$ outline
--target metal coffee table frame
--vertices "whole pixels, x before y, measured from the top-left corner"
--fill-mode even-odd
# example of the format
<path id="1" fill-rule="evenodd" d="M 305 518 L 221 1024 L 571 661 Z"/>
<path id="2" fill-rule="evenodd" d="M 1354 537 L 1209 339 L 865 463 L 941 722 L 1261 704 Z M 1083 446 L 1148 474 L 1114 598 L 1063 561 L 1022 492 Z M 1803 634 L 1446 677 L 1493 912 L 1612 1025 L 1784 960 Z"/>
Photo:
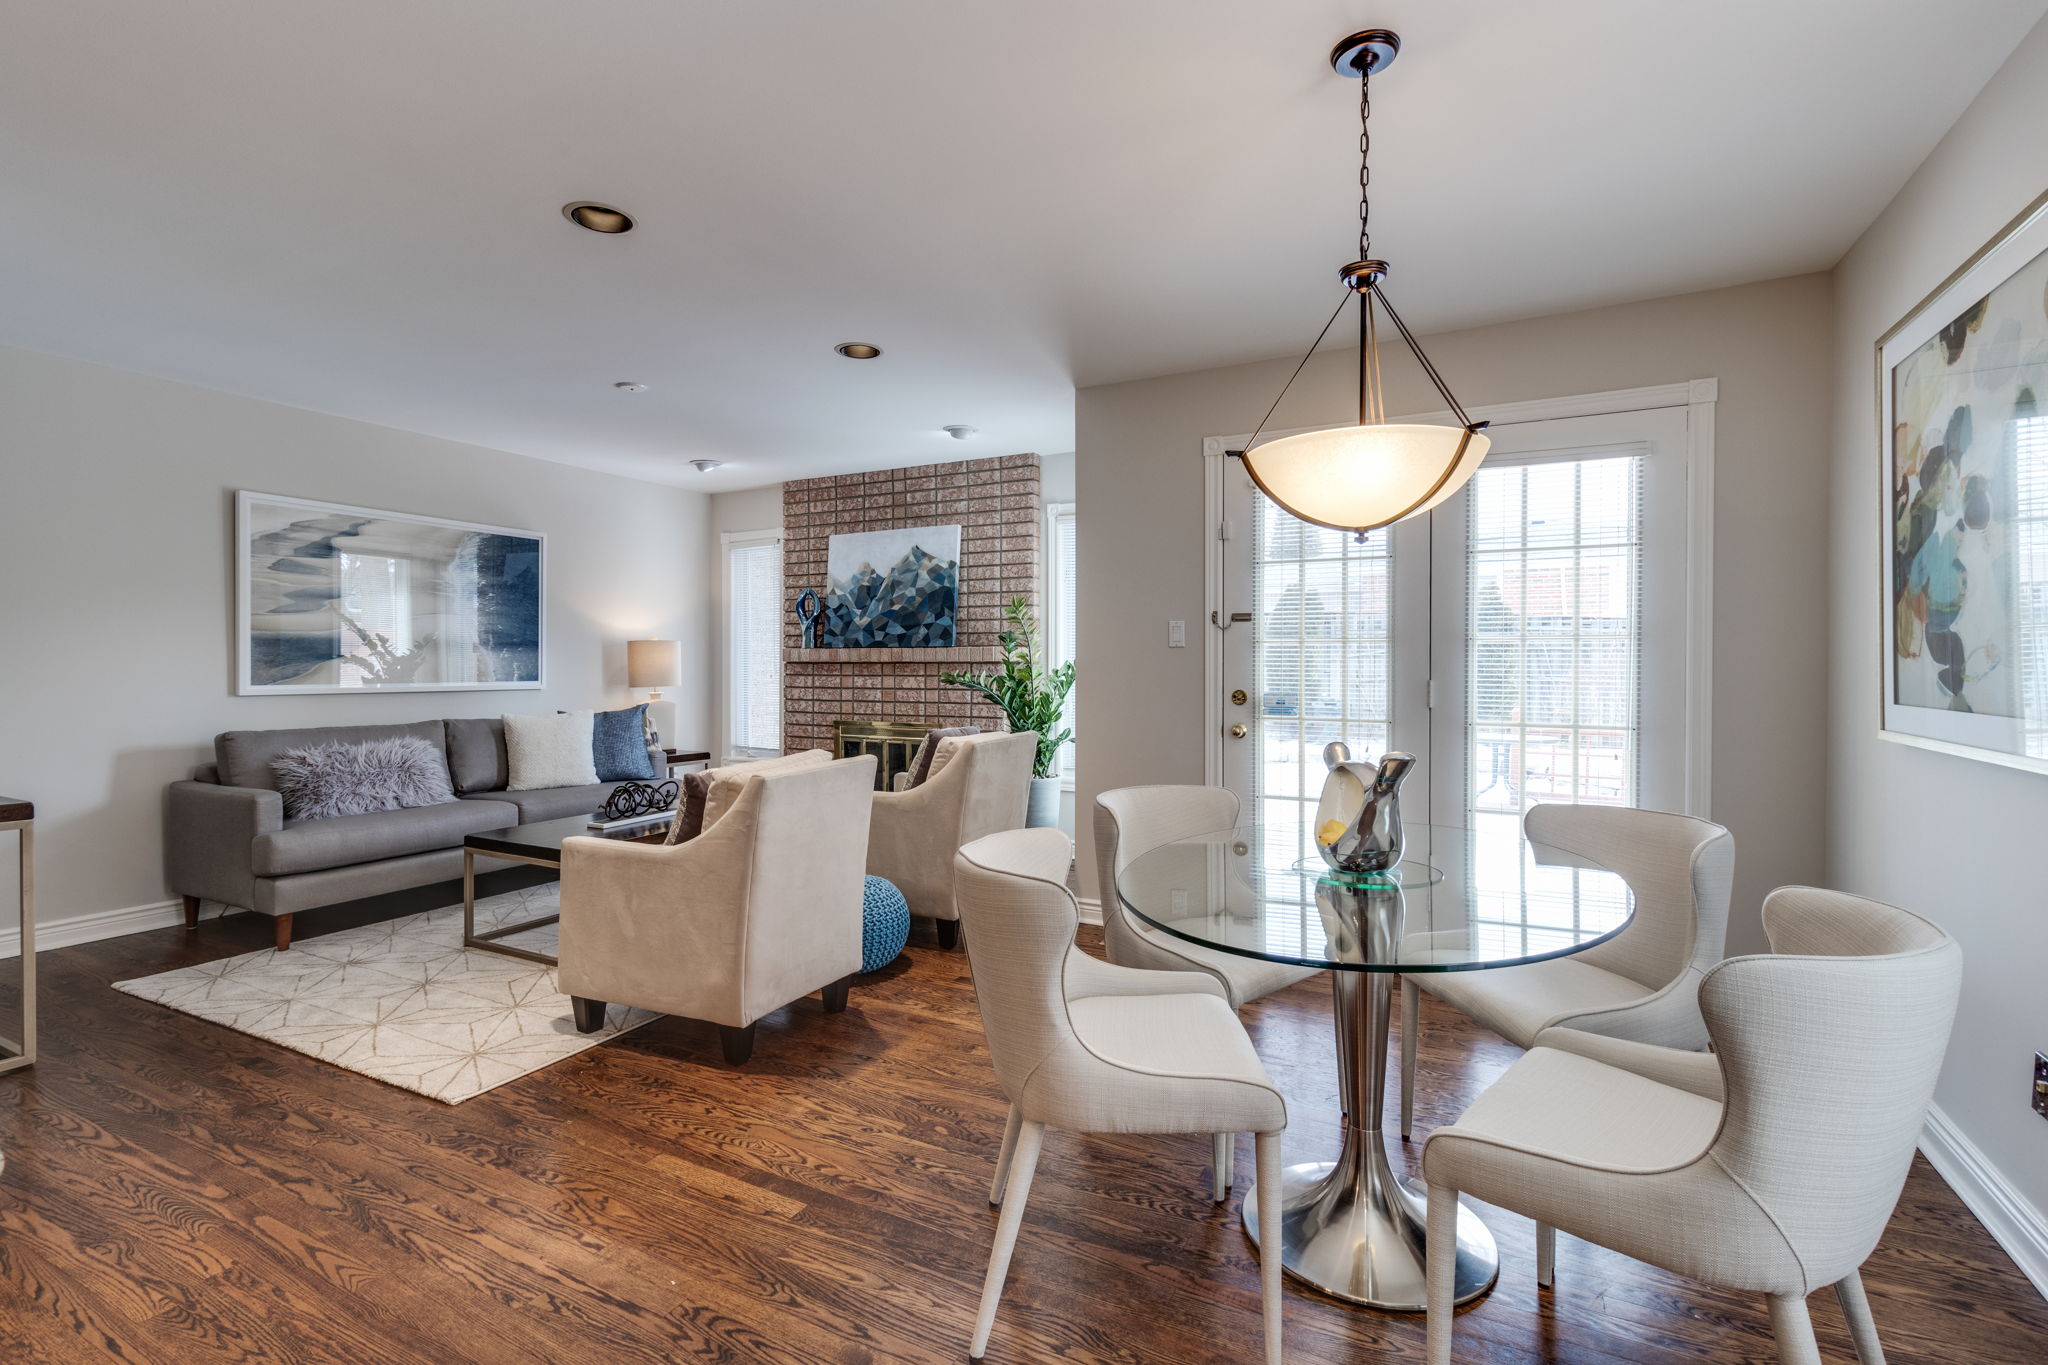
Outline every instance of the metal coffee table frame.
<path id="1" fill-rule="evenodd" d="M 502 941 L 510 937 L 559 922 L 559 913 L 545 915 L 478 933 L 475 921 L 475 864 L 478 857 L 560 870 L 562 840 L 571 837 L 592 837 L 635 842 L 665 840 L 670 823 L 665 820 L 614 831 L 591 830 L 584 817 L 578 816 L 468 835 L 463 844 L 463 946 L 554 966 L 559 964 L 557 956 Z M 542 825 L 562 826 L 558 835 L 553 829 L 539 839 L 518 837 L 520 831 L 533 831 Z"/>

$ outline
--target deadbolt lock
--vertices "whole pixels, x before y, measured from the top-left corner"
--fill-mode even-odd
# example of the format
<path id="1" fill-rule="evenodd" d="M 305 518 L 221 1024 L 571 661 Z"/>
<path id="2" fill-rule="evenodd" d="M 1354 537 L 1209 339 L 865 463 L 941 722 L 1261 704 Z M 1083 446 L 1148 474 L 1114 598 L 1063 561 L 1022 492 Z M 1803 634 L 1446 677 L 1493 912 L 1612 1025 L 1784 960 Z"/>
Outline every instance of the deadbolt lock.
<path id="1" fill-rule="evenodd" d="M 1241 722 L 1233 724 L 1229 727 L 1229 735 L 1234 739 L 1243 739 L 1248 735 L 1249 730 L 1247 725 Z"/>
<path id="2" fill-rule="evenodd" d="M 1230 700 L 1233 705 L 1241 706 L 1248 703 L 1248 692 L 1243 689 L 1234 689 L 1230 696 Z"/>

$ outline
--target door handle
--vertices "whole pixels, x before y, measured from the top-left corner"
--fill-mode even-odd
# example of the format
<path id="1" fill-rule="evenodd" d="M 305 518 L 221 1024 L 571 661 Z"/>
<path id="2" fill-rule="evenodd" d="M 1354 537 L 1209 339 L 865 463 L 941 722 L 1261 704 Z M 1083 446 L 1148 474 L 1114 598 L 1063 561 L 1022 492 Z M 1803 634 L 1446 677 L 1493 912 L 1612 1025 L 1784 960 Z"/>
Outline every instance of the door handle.
<path id="1" fill-rule="evenodd" d="M 1245 723 L 1240 722 L 1230 725 L 1228 732 L 1231 738 L 1241 740 L 1247 737 L 1249 730 Z"/>

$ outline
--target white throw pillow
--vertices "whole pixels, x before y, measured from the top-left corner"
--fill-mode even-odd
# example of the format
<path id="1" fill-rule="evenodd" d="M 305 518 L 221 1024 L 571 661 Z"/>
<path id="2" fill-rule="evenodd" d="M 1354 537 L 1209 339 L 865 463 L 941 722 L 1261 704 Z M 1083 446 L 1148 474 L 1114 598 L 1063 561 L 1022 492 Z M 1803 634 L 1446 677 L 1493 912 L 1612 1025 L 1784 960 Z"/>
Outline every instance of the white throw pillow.
<path id="1" fill-rule="evenodd" d="M 595 785 L 598 781 L 593 758 L 593 712 L 586 710 L 552 714 L 503 716 L 509 770 L 508 791 Z"/>

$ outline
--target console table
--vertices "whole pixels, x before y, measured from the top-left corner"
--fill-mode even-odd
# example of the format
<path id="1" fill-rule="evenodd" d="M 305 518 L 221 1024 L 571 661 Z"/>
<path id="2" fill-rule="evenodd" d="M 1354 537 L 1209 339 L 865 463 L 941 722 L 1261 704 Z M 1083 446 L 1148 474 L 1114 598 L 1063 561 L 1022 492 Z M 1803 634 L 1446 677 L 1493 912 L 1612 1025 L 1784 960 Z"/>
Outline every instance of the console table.
<path id="1" fill-rule="evenodd" d="M 23 799 L 0 796 L 0 832 L 15 831 L 18 843 L 19 915 L 19 957 L 20 967 L 18 1019 L 0 1003 L 0 1073 L 31 1065 L 35 1059 L 36 967 L 34 940 L 33 803 Z"/>

